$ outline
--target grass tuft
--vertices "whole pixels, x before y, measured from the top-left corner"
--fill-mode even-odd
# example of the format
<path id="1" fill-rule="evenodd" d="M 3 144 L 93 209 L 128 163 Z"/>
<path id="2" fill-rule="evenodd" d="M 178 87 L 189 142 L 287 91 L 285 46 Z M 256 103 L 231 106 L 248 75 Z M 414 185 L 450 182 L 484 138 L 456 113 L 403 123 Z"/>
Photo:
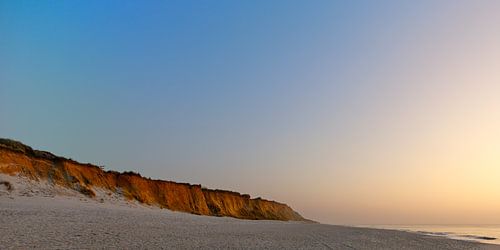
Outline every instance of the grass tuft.
<path id="1" fill-rule="evenodd" d="M 13 189 L 12 185 L 8 182 L 6 181 L 0 181 L 0 185 L 5 185 L 8 191 L 14 190 Z"/>

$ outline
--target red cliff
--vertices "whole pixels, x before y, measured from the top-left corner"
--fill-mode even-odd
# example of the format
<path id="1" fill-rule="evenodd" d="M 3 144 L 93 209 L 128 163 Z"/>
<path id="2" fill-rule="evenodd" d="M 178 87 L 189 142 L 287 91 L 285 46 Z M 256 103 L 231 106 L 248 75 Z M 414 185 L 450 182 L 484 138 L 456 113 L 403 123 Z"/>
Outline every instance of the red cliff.
<path id="1" fill-rule="evenodd" d="M 155 205 L 175 211 L 180 211 L 203 215 L 222 216 L 227 216 L 244 219 L 290 220 L 295 221 L 306 221 L 303 217 L 284 204 L 259 198 L 253 199 L 248 195 L 222 190 L 212 190 L 203 188 L 199 185 L 159 180 L 153 180 L 132 172 L 119 173 L 114 171 L 105 171 L 99 167 L 89 164 L 84 164 L 43 151 L 34 150 L 30 147 L 16 141 L 0 138 L 0 173 L 13 175 L 18 174 L 34 180 L 44 179 L 53 184 L 76 190 L 90 197 L 95 197 L 94 189 L 99 188 L 120 194 L 129 199 L 150 205 Z"/>

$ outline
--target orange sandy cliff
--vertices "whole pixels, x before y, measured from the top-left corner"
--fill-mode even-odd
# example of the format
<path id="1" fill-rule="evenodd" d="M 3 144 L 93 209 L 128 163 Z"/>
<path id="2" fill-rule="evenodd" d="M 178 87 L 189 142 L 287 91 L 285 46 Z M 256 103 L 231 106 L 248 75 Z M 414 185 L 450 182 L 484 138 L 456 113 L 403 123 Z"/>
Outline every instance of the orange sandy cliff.
<path id="1" fill-rule="evenodd" d="M 121 194 L 127 198 L 151 205 L 157 205 L 163 208 L 203 215 L 222 216 L 227 216 L 244 219 L 290 220 L 295 221 L 307 221 L 302 216 L 285 204 L 259 198 L 251 199 L 249 195 L 243 195 L 236 192 L 221 190 L 212 190 L 203 188 L 199 185 L 194 185 L 146 178 L 136 173 L 130 172 L 119 173 L 114 171 L 105 171 L 99 167 L 89 164 L 82 164 L 72 160 L 56 156 L 48 152 L 35 150 L 19 142 L 0 138 L 0 173 L 13 175 L 18 174 L 36 180 L 44 179 L 54 184 L 76 190 L 90 197 L 96 196 L 93 189 L 97 187 Z"/>

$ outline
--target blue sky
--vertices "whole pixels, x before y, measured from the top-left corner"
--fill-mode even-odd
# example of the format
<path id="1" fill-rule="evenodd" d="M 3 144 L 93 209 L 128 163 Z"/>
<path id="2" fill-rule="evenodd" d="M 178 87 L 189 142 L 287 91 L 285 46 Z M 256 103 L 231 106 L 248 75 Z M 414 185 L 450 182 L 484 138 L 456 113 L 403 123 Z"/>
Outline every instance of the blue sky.
<path id="1" fill-rule="evenodd" d="M 480 166 L 485 171 L 497 163 L 494 125 L 498 122 L 499 76 L 494 70 L 498 63 L 499 19 L 495 16 L 500 5 L 493 1 L 417 1 L 164 1 L 158 2 L 106 1 L 1 1 L 0 6 L 0 136 L 20 140 L 32 146 L 81 161 L 104 165 L 109 169 L 138 171 L 149 177 L 202 184 L 214 188 L 230 189 L 287 202 L 308 217 L 332 223 L 377 223 L 422 221 L 436 222 L 448 207 L 470 201 L 458 195 L 451 203 L 442 204 L 421 187 L 437 187 L 441 183 L 429 168 L 439 161 L 443 173 L 456 167 L 453 155 L 464 155 L 460 166 L 463 176 L 449 181 L 450 189 L 467 181 L 486 183 L 483 176 L 470 180 L 468 160 L 489 159 Z M 388 215 L 389 208 L 372 200 L 379 196 L 386 203 L 401 204 L 394 209 L 404 210 L 407 196 L 412 196 L 414 201 L 432 208 Z M 472 148 L 453 148 L 464 133 L 481 148 L 493 148 L 489 155 L 459 154 L 460 150 L 475 152 Z M 392 193 L 403 182 L 411 187 L 398 194 Z M 457 127 L 453 125 L 462 120 L 479 122 Z M 457 214 L 447 219 L 457 223 L 463 216 Z M 492 217 L 474 218 L 470 221 L 488 221 Z M 500 206 L 481 200 L 476 203 Z M 442 152 L 438 158 L 432 152 Z"/>

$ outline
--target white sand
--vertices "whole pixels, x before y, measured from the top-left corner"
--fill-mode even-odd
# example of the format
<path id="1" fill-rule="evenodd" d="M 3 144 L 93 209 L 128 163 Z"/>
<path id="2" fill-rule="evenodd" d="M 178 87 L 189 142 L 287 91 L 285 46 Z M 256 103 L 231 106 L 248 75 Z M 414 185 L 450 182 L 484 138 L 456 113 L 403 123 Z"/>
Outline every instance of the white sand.
<path id="1" fill-rule="evenodd" d="M 125 201 L 118 195 L 100 191 L 97 199 L 88 199 L 74 191 L 52 186 L 50 183 L 32 183 L 21 178 L 0 175 L 0 181 L 7 180 L 14 186 L 14 190 L 8 191 L 5 187 L 0 185 L 0 249 L 24 249 L 28 248 L 55 249 L 101 249 L 105 248 L 134 249 L 156 249 L 160 248 L 177 249 L 206 248 L 298 249 L 500 249 L 495 245 L 483 245 L 477 243 L 416 234 L 398 231 L 348 227 L 294 222 L 264 221 L 254 221 L 193 215 L 145 206 Z"/>

